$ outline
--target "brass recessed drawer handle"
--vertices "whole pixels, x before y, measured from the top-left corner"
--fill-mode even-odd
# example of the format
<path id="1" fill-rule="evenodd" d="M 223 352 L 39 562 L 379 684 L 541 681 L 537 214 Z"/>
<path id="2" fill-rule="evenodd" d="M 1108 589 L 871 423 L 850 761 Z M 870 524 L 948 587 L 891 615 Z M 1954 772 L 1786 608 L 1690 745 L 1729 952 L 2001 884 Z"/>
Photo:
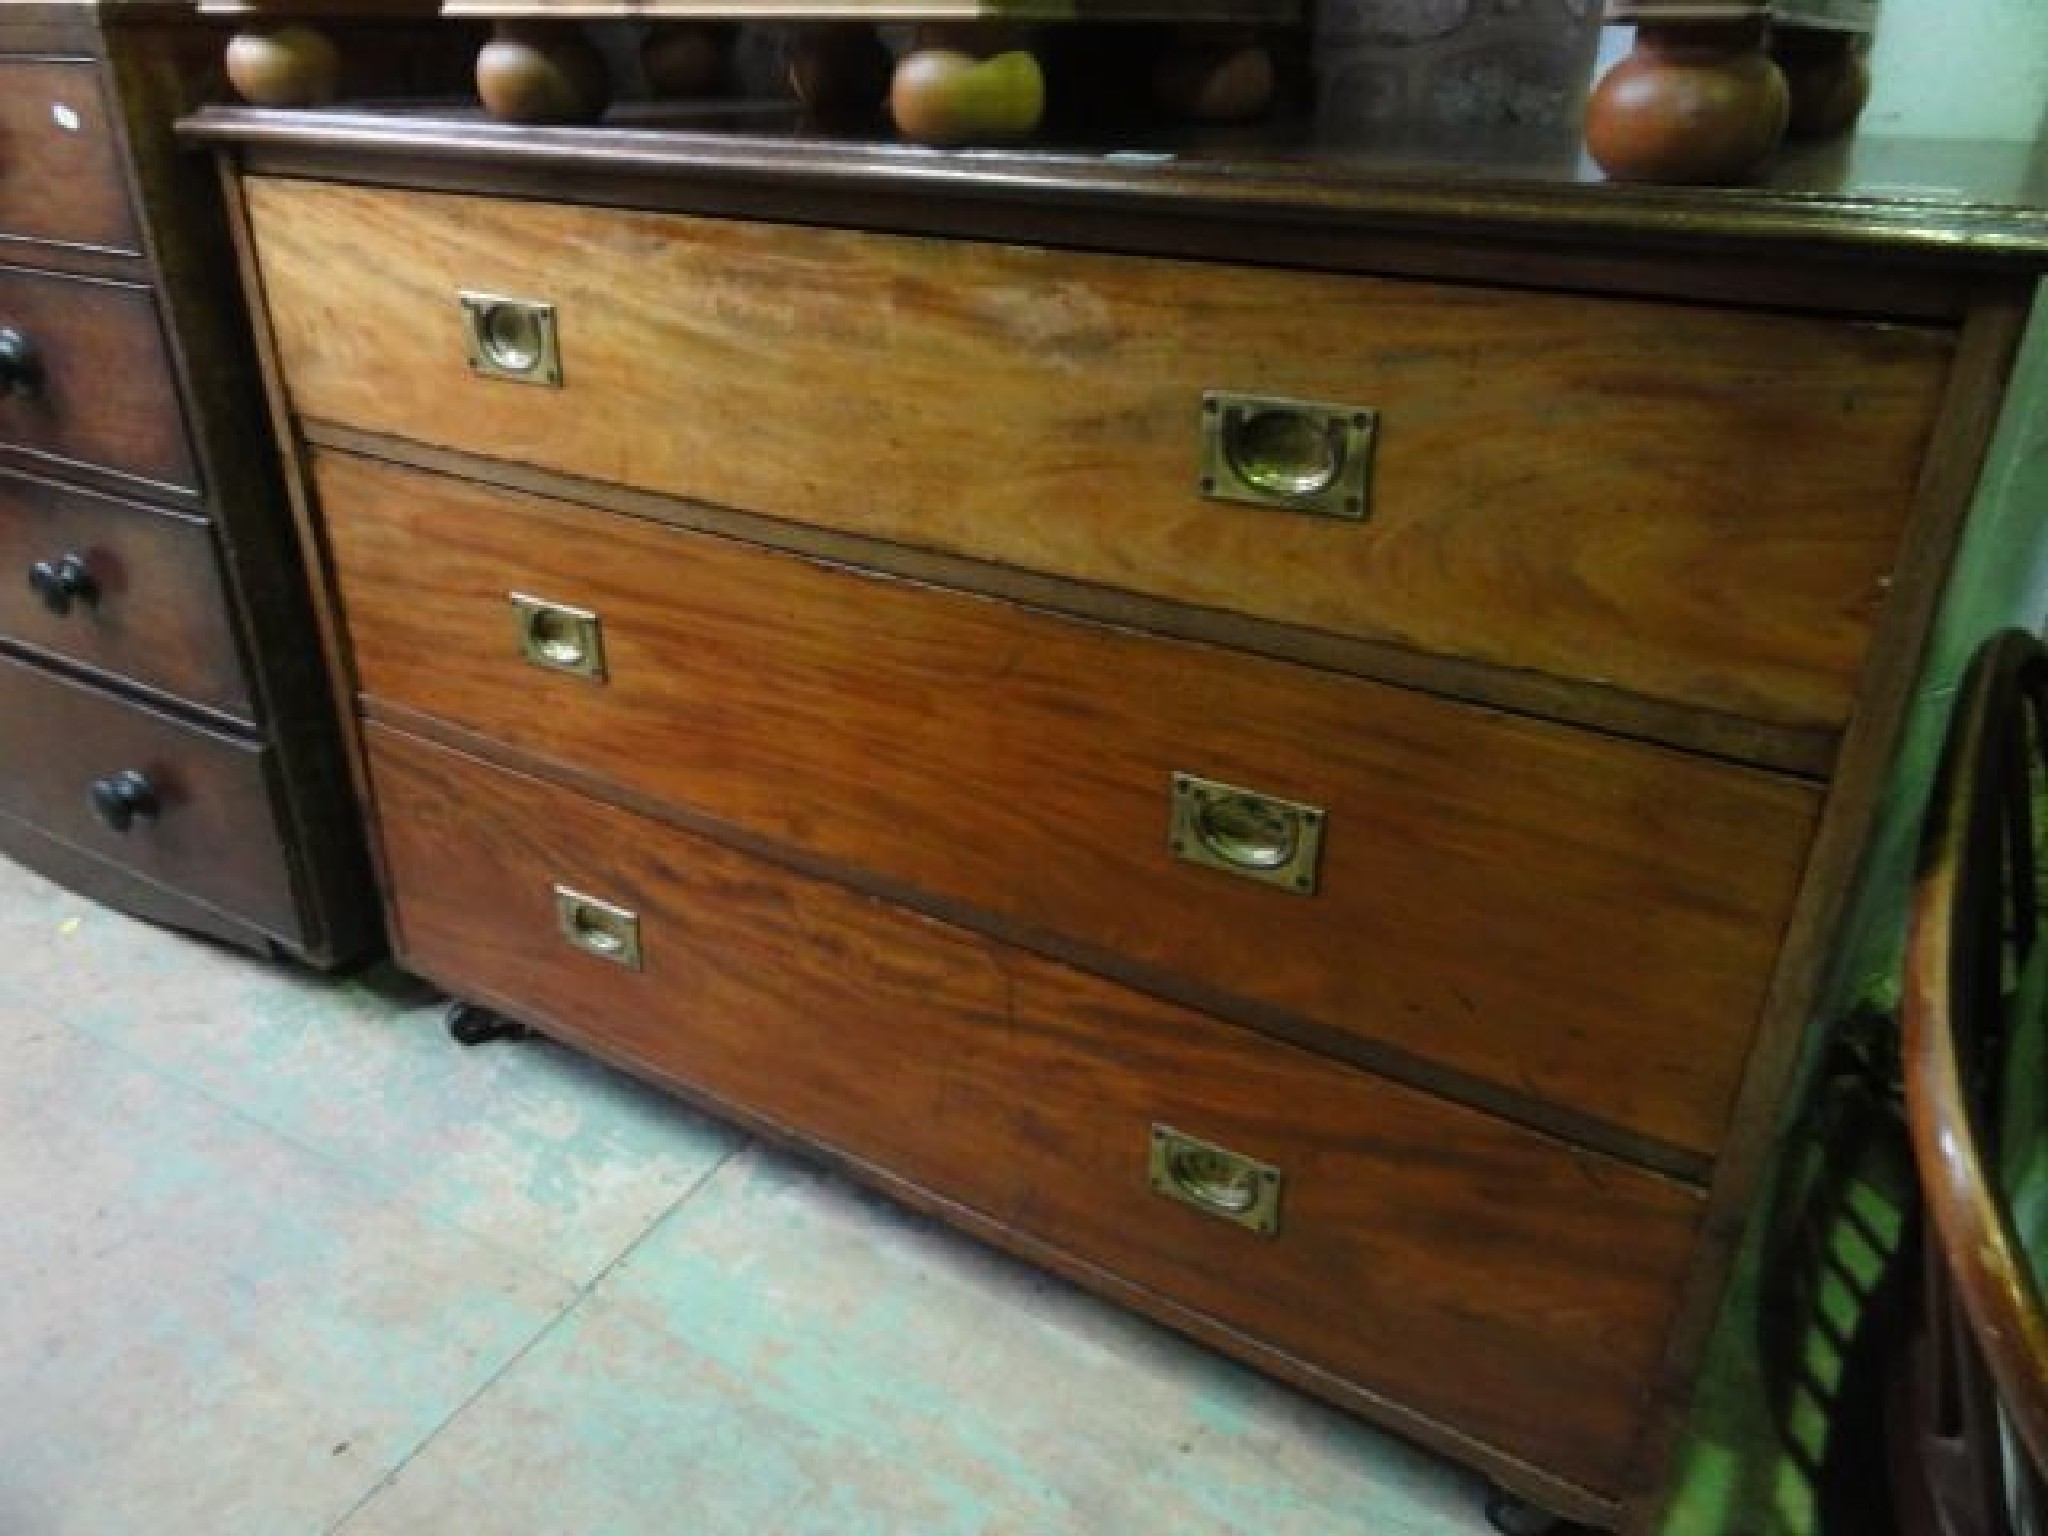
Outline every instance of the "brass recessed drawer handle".
<path id="1" fill-rule="evenodd" d="M 1155 1193 L 1269 1237 L 1278 1233 L 1283 1177 L 1279 1169 L 1229 1149 L 1194 1138 L 1163 1124 L 1152 1125 L 1148 1179 Z"/>
<path id="2" fill-rule="evenodd" d="M 584 953 L 634 971 L 643 969 L 640 923 L 637 913 L 558 884 L 552 888 L 559 932 L 568 944 Z"/>
<path id="3" fill-rule="evenodd" d="M 1322 839 L 1327 817 L 1321 808 L 1177 771 L 1172 778 L 1169 848 L 1181 860 L 1309 896 L 1317 890 Z"/>
<path id="4" fill-rule="evenodd" d="M 480 377 L 559 389 L 563 381 L 555 306 L 546 302 L 466 291 L 458 295 L 469 367 Z"/>
<path id="5" fill-rule="evenodd" d="M 1200 491 L 1212 499 L 1360 521 L 1369 511 L 1371 466 L 1377 430 L 1376 411 L 1338 404 L 1212 391 L 1203 394 Z"/>
<path id="6" fill-rule="evenodd" d="M 512 591 L 507 597 L 513 608 L 519 652 L 530 665 L 602 682 L 606 680 L 602 621 L 595 612 Z"/>

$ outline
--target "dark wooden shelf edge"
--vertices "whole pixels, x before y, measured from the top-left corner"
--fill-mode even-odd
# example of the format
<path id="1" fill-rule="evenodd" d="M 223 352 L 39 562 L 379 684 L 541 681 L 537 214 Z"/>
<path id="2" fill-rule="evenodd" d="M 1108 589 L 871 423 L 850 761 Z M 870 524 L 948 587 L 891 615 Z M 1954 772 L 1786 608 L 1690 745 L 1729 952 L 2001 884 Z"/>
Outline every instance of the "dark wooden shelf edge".
<path id="1" fill-rule="evenodd" d="M 1345 159 L 1215 158 L 1035 151 L 939 151 L 884 141 L 850 142 L 668 127 L 516 127 L 468 117 L 341 109 L 283 110 L 212 106 L 181 122 L 179 132 L 198 143 L 364 157 L 486 162 L 496 167 L 571 172 L 597 182 L 635 172 L 812 186 L 838 184 L 936 197 L 1032 201 L 1273 220 L 1539 234 L 1545 239 L 1603 237 L 1638 244 L 1761 251 L 1784 247 L 2000 266 L 2037 266 L 2048 259 L 2048 208 L 1922 196 L 1883 197 L 1764 187 L 1702 189 L 1465 171 L 1453 164 L 1374 167 Z"/>

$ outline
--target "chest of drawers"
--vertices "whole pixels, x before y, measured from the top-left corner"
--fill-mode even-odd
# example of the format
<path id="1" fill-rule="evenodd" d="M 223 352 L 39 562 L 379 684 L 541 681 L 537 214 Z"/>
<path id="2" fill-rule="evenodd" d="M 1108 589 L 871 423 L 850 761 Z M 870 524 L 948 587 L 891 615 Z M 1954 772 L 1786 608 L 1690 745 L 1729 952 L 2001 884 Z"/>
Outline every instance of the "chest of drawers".
<path id="1" fill-rule="evenodd" d="M 0 851 L 136 913 L 244 945 L 328 964 L 361 954 L 376 933 L 370 881 L 262 402 L 216 188 L 202 159 L 177 151 L 171 128 L 216 73 L 221 34 L 170 5 L 73 3 L 0 7 Z"/>
<path id="2" fill-rule="evenodd" d="M 402 958 L 452 991 L 600 1052 L 1211 1343 L 1463 1458 L 1548 1508 L 1643 1529 L 1799 1046 L 1822 1014 L 1834 933 L 2027 307 L 2027 244 L 1945 240 L 1765 195 L 1660 221 L 1660 193 L 1503 183 L 1491 198 L 1296 162 L 1158 166 L 1052 155 L 945 157 L 841 144 L 620 129 L 520 130 L 449 117 L 218 111 L 190 127 L 222 147 L 273 383 Z"/>

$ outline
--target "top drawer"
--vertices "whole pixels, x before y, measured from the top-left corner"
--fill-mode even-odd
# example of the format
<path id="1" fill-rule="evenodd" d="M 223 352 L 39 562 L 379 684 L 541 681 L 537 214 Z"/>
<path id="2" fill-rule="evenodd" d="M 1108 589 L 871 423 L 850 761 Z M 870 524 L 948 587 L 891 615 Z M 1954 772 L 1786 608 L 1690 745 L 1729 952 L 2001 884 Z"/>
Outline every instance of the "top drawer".
<path id="1" fill-rule="evenodd" d="M 1831 732 L 1845 720 L 1875 607 L 1890 572 L 1952 350 L 1949 334 L 1797 316 L 1029 249 L 257 179 L 249 188 L 260 258 L 292 402 L 306 416 L 781 517 L 1796 730 Z M 1342 404 L 1380 413 L 1368 517 L 1361 522 L 1217 502 L 1201 495 L 1203 398 L 1211 389 Z M 563 375 L 560 389 L 478 378 L 467 363 L 462 290 L 553 303 Z"/>
<path id="2" fill-rule="evenodd" d="M 88 62 L 0 56 L 0 235 L 131 252 L 140 251 L 139 237 L 122 170 L 119 143 L 106 106 L 97 66 Z"/>

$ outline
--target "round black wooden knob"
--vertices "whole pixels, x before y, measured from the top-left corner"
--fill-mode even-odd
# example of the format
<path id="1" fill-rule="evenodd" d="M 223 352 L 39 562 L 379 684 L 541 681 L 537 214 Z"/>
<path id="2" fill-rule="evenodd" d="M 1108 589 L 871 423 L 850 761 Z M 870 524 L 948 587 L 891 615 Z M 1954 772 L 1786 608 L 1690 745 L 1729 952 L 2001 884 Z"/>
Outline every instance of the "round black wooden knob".
<path id="1" fill-rule="evenodd" d="M 0 328 L 0 398 L 16 395 L 29 395 L 35 393 L 40 383 L 40 369 L 33 347 L 20 332 L 11 328 Z"/>
<path id="2" fill-rule="evenodd" d="M 30 569 L 29 583 L 50 613 L 60 616 L 67 614 L 75 601 L 92 604 L 99 594 L 86 561 L 78 554 L 65 554 L 57 559 L 36 562 Z"/>
<path id="3" fill-rule="evenodd" d="M 153 818 L 160 808 L 156 790 L 147 777 L 138 771 L 126 770 L 95 781 L 91 787 L 90 796 L 95 815 L 114 832 L 126 832 L 137 817 Z"/>

